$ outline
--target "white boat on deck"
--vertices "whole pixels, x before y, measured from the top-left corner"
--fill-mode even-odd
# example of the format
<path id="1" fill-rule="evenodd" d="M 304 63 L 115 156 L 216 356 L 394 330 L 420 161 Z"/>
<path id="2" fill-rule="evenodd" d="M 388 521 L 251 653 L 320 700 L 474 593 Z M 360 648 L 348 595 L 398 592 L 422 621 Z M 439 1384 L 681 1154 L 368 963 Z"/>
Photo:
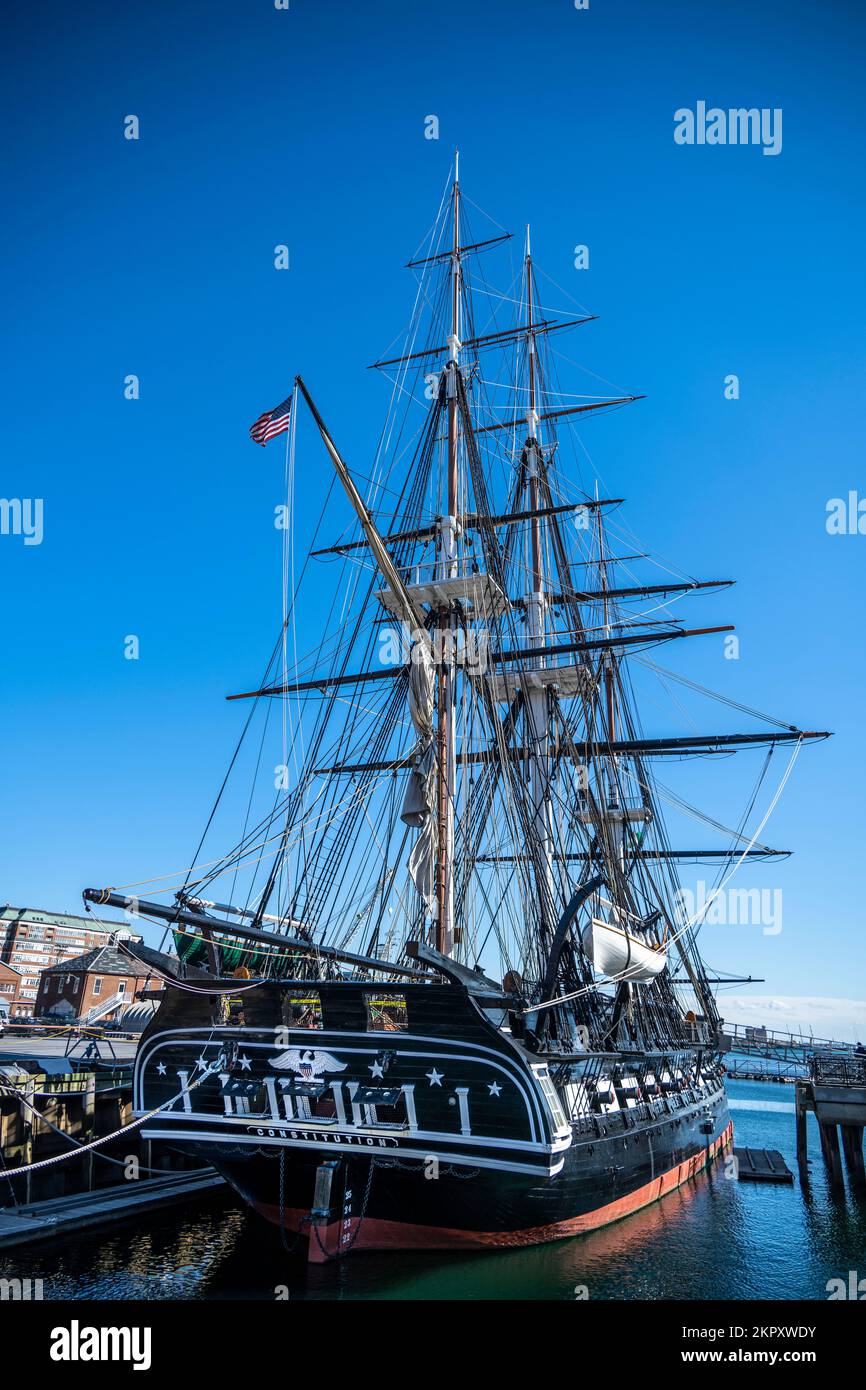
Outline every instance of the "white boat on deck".
<path id="1" fill-rule="evenodd" d="M 648 981 L 660 974 L 666 968 L 667 954 L 663 947 L 650 945 L 632 933 L 599 918 L 593 917 L 585 929 L 583 935 L 583 945 L 597 972 L 613 978 L 621 977 L 632 982 Z"/>

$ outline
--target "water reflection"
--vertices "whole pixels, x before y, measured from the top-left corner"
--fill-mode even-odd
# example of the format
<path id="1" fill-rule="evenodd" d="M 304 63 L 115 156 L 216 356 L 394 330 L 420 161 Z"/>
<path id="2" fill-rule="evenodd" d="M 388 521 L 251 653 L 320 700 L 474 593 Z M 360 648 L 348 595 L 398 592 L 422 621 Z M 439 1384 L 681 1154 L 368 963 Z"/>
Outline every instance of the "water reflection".
<path id="1" fill-rule="evenodd" d="M 277 1231 L 248 1211 L 227 1191 L 179 1215 L 175 1208 L 143 1218 L 146 1222 L 0 1256 L 0 1277 L 42 1277 L 46 1298 L 101 1299 L 224 1299 L 271 1300 L 287 1285 L 292 1299 L 559 1300 L 606 1299 L 824 1299 L 829 1278 L 846 1278 L 850 1269 L 866 1277 L 866 1201 L 852 1193 L 833 1198 L 827 1189 L 814 1118 L 810 1117 L 811 1182 L 784 1187 L 731 1181 L 723 1160 L 666 1198 L 616 1224 L 581 1237 L 523 1251 L 446 1254 L 363 1254 L 331 1265 L 310 1267 L 285 1255 Z M 737 1144 L 780 1149 L 795 1172 L 793 1107 L 778 1100 L 778 1087 L 742 1082 L 731 1085 Z"/>

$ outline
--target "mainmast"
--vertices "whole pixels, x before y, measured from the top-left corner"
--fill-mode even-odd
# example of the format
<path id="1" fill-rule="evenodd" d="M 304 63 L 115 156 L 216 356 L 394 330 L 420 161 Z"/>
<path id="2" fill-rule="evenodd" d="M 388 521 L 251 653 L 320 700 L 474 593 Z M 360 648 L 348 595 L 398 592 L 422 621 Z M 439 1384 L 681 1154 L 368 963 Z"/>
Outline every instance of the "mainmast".
<path id="1" fill-rule="evenodd" d="M 523 459 L 528 485 L 530 520 L 529 589 L 525 596 L 525 628 L 528 650 L 537 654 L 529 659 L 529 669 L 543 669 L 547 659 L 542 650 L 546 645 L 546 599 L 540 511 L 541 507 L 540 481 L 541 459 L 538 432 L 536 341 L 534 327 L 533 280 L 529 225 L 526 234 L 525 268 L 527 299 L 528 406 L 526 420 L 527 435 L 524 446 Z M 553 847 L 551 841 L 549 784 L 550 780 L 548 696 L 545 684 L 529 680 L 527 684 L 526 703 L 530 760 L 530 786 L 533 822 L 539 859 L 541 920 L 545 925 L 552 899 L 552 880 Z"/>
<path id="2" fill-rule="evenodd" d="M 437 751 L 437 831 L 436 920 L 436 948 L 444 954 L 450 954 L 454 943 L 453 920 L 454 894 L 454 821 L 456 717 L 455 686 L 455 645 L 450 632 L 451 614 L 449 606 L 442 606 L 437 613 L 438 645 Z M 453 231 L 451 265 L 451 319 L 445 379 L 447 404 L 447 450 L 446 511 L 439 521 L 438 574 L 439 579 L 452 579 L 457 575 L 458 453 L 458 387 L 460 336 L 460 228 L 459 151 L 456 151 L 453 193 Z"/>

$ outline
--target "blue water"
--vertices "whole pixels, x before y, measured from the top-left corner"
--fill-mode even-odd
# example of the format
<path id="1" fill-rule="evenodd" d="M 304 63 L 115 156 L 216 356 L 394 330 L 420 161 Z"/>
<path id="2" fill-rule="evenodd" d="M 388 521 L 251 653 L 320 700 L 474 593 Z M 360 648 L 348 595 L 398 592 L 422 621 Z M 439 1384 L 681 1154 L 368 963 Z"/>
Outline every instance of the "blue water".
<path id="1" fill-rule="evenodd" d="M 778 1186 L 734 1181 L 726 1177 L 724 1161 L 653 1206 L 592 1234 L 524 1251 L 458 1255 L 359 1254 L 344 1262 L 308 1269 L 287 1257 L 278 1233 L 228 1196 L 189 1208 L 172 1209 L 105 1232 L 0 1255 L 0 1277 L 42 1277 L 45 1299 L 272 1299 L 281 1287 L 294 1299 L 677 1299 L 827 1299 L 827 1281 L 855 1271 L 866 1278 L 866 1201 L 849 1193 L 835 1199 L 827 1191 L 816 1124 L 809 1116 L 810 1185 L 805 1193 L 796 1176 L 793 1087 L 763 1083 L 732 1082 L 729 1089 L 736 1144 L 779 1149 L 795 1174 L 793 1186 Z"/>

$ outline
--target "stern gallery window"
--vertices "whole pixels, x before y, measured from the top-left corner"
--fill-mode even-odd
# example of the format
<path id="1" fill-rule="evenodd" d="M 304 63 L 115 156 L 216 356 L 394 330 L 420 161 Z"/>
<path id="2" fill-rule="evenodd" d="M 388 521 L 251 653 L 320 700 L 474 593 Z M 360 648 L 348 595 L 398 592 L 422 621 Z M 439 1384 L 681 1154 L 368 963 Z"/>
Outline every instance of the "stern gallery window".
<path id="1" fill-rule="evenodd" d="M 376 992 L 365 995 L 367 1015 L 367 1031 L 384 1032 L 406 1031 L 408 1027 L 407 1008 L 405 995 Z"/>

